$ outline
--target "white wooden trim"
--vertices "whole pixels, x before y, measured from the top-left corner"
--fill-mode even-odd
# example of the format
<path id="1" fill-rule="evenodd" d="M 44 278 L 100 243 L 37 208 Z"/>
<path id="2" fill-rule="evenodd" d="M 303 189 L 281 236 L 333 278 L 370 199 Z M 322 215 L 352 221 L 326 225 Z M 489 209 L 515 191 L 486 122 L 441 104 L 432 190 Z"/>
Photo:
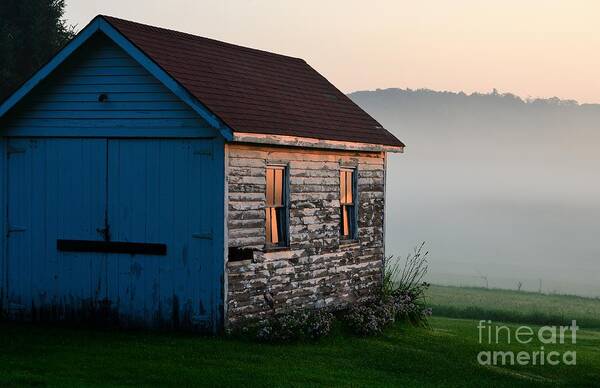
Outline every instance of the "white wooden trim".
<path id="1" fill-rule="evenodd" d="M 381 276 L 382 285 L 385 278 L 385 274 L 386 268 L 385 269 L 386 259 L 386 235 L 387 221 L 386 223 L 387 217 L 386 213 L 387 203 L 387 167 L 388 161 L 387 153 L 384 153 L 383 157 L 384 161 L 383 176 L 383 214 L 382 243 L 382 248 L 383 252 L 382 261 L 382 278 Z"/>
<path id="2" fill-rule="evenodd" d="M 401 153 L 404 151 L 404 147 L 365 143 L 317 139 L 315 138 L 290 136 L 284 135 L 271 135 L 250 133 L 238 132 L 234 132 L 233 137 L 233 142 L 293 146 L 301 147 L 327 149 L 348 150 L 379 152 L 396 152 Z"/>
<path id="3" fill-rule="evenodd" d="M 223 239 L 224 243 L 224 248 L 223 273 L 223 325 L 226 329 L 229 321 L 228 316 L 228 263 L 229 241 L 229 233 L 228 229 L 229 211 L 229 190 L 228 186 L 229 174 L 229 146 L 226 142 L 224 145 L 224 217 L 223 229 L 224 237 Z"/>

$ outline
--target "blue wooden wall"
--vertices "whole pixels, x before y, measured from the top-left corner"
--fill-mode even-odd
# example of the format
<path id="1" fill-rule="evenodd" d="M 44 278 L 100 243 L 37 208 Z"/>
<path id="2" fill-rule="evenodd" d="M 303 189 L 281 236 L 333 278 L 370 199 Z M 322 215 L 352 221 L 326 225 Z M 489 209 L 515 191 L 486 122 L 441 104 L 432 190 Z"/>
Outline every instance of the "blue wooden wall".
<path id="1" fill-rule="evenodd" d="M 6 196 L 7 184 L 6 163 L 7 158 L 6 155 L 6 143 L 4 138 L 0 136 L 0 213 L 1 217 L 0 222 L 0 315 L 7 304 L 7 293 L 6 295 L 7 276 L 5 256 L 6 244 L 5 245 L 7 215 Z"/>
<path id="2" fill-rule="evenodd" d="M 5 136 L 19 135 L 24 136 L 56 135 L 67 136 L 155 136 L 161 137 L 188 136 L 215 136 L 216 132 L 191 109 L 127 54 L 100 32 L 82 47 L 11 112 L 3 126 Z M 98 103 L 98 97 L 104 93 L 108 98 L 105 103 Z"/>
<path id="3" fill-rule="evenodd" d="M 193 111 L 125 53 L 101 34 L 87 43 L 54 74 L 34 90 L 0 125 L 0 171 L 5 184 L 0 181 L 0 208 L 4 210 L 2 226 L 9 224 L 12 232 L 1 231 L 0 276 L 5 311 L 14 318 L 48 320 L 70 319 L 135 326 L 164 326 L 215 330 L 221 324 L 223 303 L 224 140 Z M 112 241 L 163 243 L 167 245 L 167 256 L 134 255 L 103 253 L 60 252 L 56 248 L 56 239 L 103 240 L 100 230 L 107 222 L 110 226 Z M 99 103 L 98 96 L 104 93 L 108 98 Z"/>

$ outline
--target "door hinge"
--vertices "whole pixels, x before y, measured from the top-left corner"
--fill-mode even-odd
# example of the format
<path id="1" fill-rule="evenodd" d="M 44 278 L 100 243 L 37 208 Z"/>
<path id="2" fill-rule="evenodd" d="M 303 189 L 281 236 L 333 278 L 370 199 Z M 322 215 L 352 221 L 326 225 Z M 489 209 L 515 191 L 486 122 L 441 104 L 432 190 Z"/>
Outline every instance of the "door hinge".
<path id="1" fill-rule="evenodd" d="M 212 160 L 213 156 L 213 152 L 212 148 L 206 148 L 204 149 L 197 149 L 193 151 L 193 154 L 196 155 L 202 155 L 209 156 Z"/>
<path id="2" fill-rule="evenodd" d="M 213 236 L 212 232 L 207 232 L 209 233 L 193 233 L 192 236 L 193 238 L 197 239 L 212 240 Z"/>
<path id="3" fill-rule="evenodd" d="M 26 306 L 22 304 L 18 303 L 11 302 L 10 304 L 9 302 L 8 309 L 10 311 L 21 311 L 26 310 Z"/>
<path id="4" fill-rule="evenodd" d="M 28 228 L 19 226 L 11 225 L 13 226 L 8 226 L 7 231 L 7 236 L 10 236 L 11 233 L 20 232 L 24 232 L 28 230 L 26 229 Z"/>
<path id="5" fill-rule="evenodd" d="M 26 151 L 26 149 L 21 148 L 17 148 L 10 145 L 7 145 L 7 155 L 9 156 L 13 154 L 25 153 Z"/>

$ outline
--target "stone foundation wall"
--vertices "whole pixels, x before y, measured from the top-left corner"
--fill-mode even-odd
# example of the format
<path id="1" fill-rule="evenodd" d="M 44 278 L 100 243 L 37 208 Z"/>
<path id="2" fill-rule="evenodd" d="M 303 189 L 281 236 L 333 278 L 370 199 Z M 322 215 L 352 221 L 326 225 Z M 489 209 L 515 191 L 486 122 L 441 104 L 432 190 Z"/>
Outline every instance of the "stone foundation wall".
<path id="1" fill-rule="evenodd" d="M 381 284 L 384 252 L 383 233 L 384 211 L 385 153 L 328 151 L 229 144 L 227 148 L 227 179 L 229 247 L 256 249 L 250 259 L 226 263 L 227 277 L 226 293 L 227 325 L 234 326 L 246 319 L 262 318 L 272 313 L 300 307 L 340 307 L 373 293 Z M 265 212 L 266 166 L 270 163 L 288 163 L 290 198 L 290 248 L 285 250 L 265 251 Z M 340 245 L 339 166 L 356 167 L 358 176 L 358 240 Z"/>

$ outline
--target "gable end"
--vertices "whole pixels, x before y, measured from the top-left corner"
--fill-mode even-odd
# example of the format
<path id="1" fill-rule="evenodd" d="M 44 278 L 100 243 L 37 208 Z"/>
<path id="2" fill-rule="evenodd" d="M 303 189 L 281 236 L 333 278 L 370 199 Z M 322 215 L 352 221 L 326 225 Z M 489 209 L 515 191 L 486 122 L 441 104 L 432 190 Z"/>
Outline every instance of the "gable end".
<path id="1" fill-rule="evenodd" d="M 98 136 L 119 137 L 123 136 L 186 137 L 216 137 L 219 133 L 128 54 L 99 31 L 34 89 L 7 114 L 2 127 L 2 134 L 6 136 Z"/>
<path id="2" fill-rule="evenodd" d="M 109 74 L 115 76 L 124 76 L 120 79 L 131 85 L 137 85 L 139 91 L 143 91 L 146 86 L 139 86 L 144 83 L 144 76 L 148 79 L 150 75 L 166 89 L 178 98 L 200 117 L 200 121 L 204 122 L 203 128 L 211 127 L 217 130 L 225 140 L 232 140 L 232 131 L 184 88 L 160 67 L 113 27 L 102 17 L 98 16 L 91 22 L 68 44 L 60 51 L 44 66 L 4 101 L 0 105 L 0 119 L 3 123 L 3 128 L 8 120 L 13 125 L 15 124 L 10 120 L 22 113 L 22 100 L 29 99 L 29 95 L 40 87 L 48 87 L 46 80 L 56 78 L 55 71 L 61 72 L 62 65 L 73 62 L 72 57 L 79 58 L 80 47 L 86 51 L 84 46 L 92 46 L 104 37 L 105 44 L 113 45 L 113 53 L 120 51 L 125 54 L 139 66 L 138 74 Z M 135 133 L 123 133 L 123 126 L 115 125 L 113 131 L 101 134 L 109 136 L 135 136 Z M 85 133 L 76 132 L 77 129 L 68 130 L 68 125 L 64 136 L 76 134 L 85 136 Z M 88 85 L 104 86 L 96 84 L 91 79 L 87 79 Z M 97 123 L 105 118 L 93 117 Z M 21 112 L 13 115 L 13 110 L 21 110 Z M 145 74 L 140 72 L 140 70 L 146 70 Z M 95 75 L 90 73 L 81 76 Z M 125 78 L 129 76 L 139 78 Z M 154 124 L 161 124 L 155 120 Z M 21 135 L 28 135 L 24 131 Z M 151 135 L 160 135 L 158 132 Z M 102 81 L 108 81 L 105 77 Z M 85 78 L 80 81 L 86 82 Z M 169 126 L 163 127 L 168 130 Z M 72 134 L 66 133 L 71 130 Z M 95 74 L 99 76 L 103 74 Z"/>

